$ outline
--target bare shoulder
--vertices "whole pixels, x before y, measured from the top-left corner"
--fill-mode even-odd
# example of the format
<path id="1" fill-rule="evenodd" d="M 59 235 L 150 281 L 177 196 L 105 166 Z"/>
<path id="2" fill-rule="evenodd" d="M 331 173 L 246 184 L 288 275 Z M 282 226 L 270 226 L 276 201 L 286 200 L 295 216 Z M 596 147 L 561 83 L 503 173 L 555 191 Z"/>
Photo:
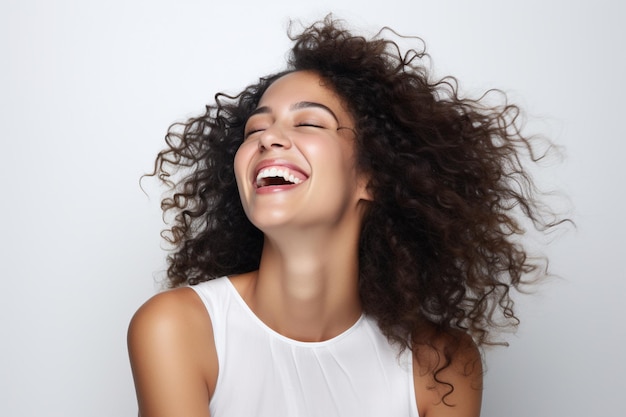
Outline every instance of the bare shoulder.
<path id="1" fill-rule="evenodd" d="M 200 325 L 205 322 L 208 317 L 202 302 L 192 289 L 188 288 L 178 288 L 157 294 L 144 303 L 135 314 L 131 320 L 129 328 L 129 337 L 137 332 L 147 332 L 151 333 L 156 332 L 153 336 L 157 336 L 162 331 L 177 331 L 182 330 L 180 324 L 195 325 Z M 191 319 L 191 323 L 187 322 Z"/>
<path id="2" fill-rule="evenodd" d="M 189 288 L 178 288 L 155 295 L 140 307 L 131 320 L 128 332 L 128 340 L 131 353 L 133 349 L 180 349 L 190 353 L 198 349 L 206 348 L 206 342 L 212 339 L 212 329 L 211 322 L 203 303 L 194 291 Z"/>
<path id="3" fill-rule="evenodd" d="M 452 343 L 450 338 L 446 336 L 437 337 L 432 346 L 414 347 L 414 359 L 413 372 L 416 398 L 420 417 L 479 417 L 482 399 L 482 380 L 483 376 L 482 359 L 480 352 L 470 337 L 466 335 L 460 335 L 459 343 Z M 446 350 L 454 352 L 449 360 L 446 359 Z"/>
<path id="4" fill-rule="evenodd" d="M 157 294 L 140 307 L 131 320 L 128 331 L 128 349 L 137 395 L 140 414 L 144 417 L 159 417 L 179 415 L 198 416 L 208 416 L 208 402 L 217 377 L 217 360 L 211 322 L 203 303 L 191 288 L 180 288 Z"/>

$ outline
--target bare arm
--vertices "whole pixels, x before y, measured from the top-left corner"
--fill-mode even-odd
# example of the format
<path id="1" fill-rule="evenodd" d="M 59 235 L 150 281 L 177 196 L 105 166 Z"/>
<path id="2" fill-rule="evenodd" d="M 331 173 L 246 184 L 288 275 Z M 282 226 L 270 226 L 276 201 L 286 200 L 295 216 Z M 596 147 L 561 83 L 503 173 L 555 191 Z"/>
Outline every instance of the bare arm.
<path id="1" fill-rule="evenodd" d="M 186 288 L 181 288 L 156 295 L 142 306 L 132 318 L 128 332 L 128 348 L 135 385 L 140 415 L 144 417 L 209 417 L 208 403 L 217 377 L 217 359 L 210 320 L 202 303 L 193 290 Z"/>
<path id="2" fill-rule="evenodd" d="M 453 391 L 447 395 L 450 389 L 449 385 L 435 383 L 432 373 L 433 366 L 442 357 L 434 350 L 426 351 L 422 350 L 419 355 L 419 359 L 415 360 L 413 370 L 417 403 L 420 417 L 480 417 L 482 397 L 482 359 L 478 350 L 472 342 L 468 340 L 466 346 L 461 348 L 448 367 L 441 371 L 437 376 L 439 380 L 453 385 Z"/>

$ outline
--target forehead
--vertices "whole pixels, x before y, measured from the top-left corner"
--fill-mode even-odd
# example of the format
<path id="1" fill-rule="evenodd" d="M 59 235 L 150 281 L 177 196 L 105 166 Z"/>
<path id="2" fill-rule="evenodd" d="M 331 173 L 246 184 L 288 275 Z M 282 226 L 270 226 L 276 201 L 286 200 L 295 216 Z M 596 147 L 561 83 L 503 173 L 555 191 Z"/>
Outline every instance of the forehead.
<path id="1" fill-rule="evenodd" d="M 326 105 L 336 111 L 346 112 L 343 102 L 333 89 L 325 85 L 324 80 L 316 73 L 312 71 L 296 71 L 283 76 L 270 85 L 261 98 L 257 107 L 267 106 L 273 108 L 283 105 L 287 106 L 291 104 L 304 101 L 315 102 Z"/>

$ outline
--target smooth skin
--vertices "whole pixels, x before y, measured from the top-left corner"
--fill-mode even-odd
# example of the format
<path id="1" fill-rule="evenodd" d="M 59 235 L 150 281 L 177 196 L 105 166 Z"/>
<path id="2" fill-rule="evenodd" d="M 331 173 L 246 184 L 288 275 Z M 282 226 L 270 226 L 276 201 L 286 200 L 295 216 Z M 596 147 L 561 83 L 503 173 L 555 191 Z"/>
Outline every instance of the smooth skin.
<path id="1" fill-rule="evenodd" d="M 230 278 L 238 292 L 257 316 L 271 328 L 289 338 L 310 342 L 328 340 L 348 329 L 358 320 L 362 311 L 358 291 L 358 237 L 366 204 L 371 198 L 367 189 L 367 179 L 358 172 L 354 160 L 354 120 L 338 96 L 325 86 L 317 73 L 300 71 L 286 75 L 270 85 L 259 103 L 259 109 L 246 124 L 246 138 L 235 156 L 235 172 L 244 209 L 251 222 L 264 232 L 265 240 L 259 270 Z M 210 319 L 199 297 L 190 288 L 180 288 L 158 294 L 145 303 L 134 316 L 129 327 L 128 345 L 141 417 L 209 417 L 208 403 L 215 388 L 219 371 Z M 454 392 L 445 398 L 447 405 L 442 402 L 445 387 L 435 384 L 430 372 L 439 357 L 436 351 L 419 351 L 414 362 L 414 381 L 420 417 L 477 417 L 480 413 L 482 372 L 479 352 L 469 342 L 467 347 L 439 377 L 454 385 Z M 260 169 L 273 166 L 287 169 L 302 180 L 297 184 L 260 187 L 256 177 Z"/>

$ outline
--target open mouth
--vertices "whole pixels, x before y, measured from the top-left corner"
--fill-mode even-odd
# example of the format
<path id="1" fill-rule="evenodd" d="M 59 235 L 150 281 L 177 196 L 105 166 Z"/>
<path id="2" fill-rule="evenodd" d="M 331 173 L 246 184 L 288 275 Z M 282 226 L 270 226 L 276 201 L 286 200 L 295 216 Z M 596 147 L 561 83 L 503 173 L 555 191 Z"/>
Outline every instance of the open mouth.
<path id="1" fill-rule="evenodd" d="M 302 174 L 284 167 L 266 167 L 258 172 L 255 183 L 257 188 L 272 186 L 291 185 L 295 185 L 299 184 L 306 179 Z"/>

